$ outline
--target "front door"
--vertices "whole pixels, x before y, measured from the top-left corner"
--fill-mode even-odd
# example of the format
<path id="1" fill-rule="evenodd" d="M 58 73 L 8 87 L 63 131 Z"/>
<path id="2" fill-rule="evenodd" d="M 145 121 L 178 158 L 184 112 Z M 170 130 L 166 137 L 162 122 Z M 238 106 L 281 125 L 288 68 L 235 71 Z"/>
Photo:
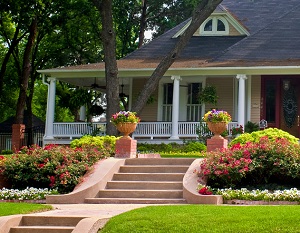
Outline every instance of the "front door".
<path id="1" fill-rule="evenodd" d="M 261 119 L 265 119 L 268 123 L 268 127 L 278 128 L 283 130 L 299 138 L 300 136 L 300 83 L 300 76 L 262 76 L 262 102 L 263 106 L 261 114 Z"/>
<path id="2" fill-rule="evenodd" d="M 284 78 L 282 78 L 281 81 L 282 92 L 281 93 L 281 118 L 280 116 L 281 121 L 280 128 L 285 131 L 297 137 L 299 137 L 300 136 L 299 131 L 300 133 L 300 118 L 300 79 Z"/>

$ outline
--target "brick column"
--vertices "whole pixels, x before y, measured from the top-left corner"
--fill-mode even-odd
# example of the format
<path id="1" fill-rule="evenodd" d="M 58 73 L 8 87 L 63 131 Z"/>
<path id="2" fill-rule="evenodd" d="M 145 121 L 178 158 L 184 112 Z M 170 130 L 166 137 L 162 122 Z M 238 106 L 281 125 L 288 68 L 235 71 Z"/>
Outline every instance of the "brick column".
<path id="1" fill-rule="evenodd" d="M 207 152 L 213 151 L 217 149 L 221 149 L 223 148 L 227 149 L 228 144 L 228 140 L 223 138 L 224 139 L 220 138 L 212 138 L 207 140 Z"/>
<path id="2" fill-rule="evenodd" d="M 22 141 L 24 140 L 24 136 L 25 126 L 24 124 L 13 124 L 12 127 L 12 149 L 14 152 L 19 151 L 22 146 Z"/>
<path id="3" fill-rule="evenodd" d="M 123 137 L 116 141 L 115 158 L 136 158 L 137 152 L 137 140 L 126 138 Z"/>

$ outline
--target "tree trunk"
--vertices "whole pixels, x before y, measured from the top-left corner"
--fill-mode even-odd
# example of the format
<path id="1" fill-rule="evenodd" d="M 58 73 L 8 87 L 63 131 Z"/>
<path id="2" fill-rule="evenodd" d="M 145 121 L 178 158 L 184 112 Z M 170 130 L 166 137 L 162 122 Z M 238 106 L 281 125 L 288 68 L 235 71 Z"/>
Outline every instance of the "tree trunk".
<path id="1" fill-rule="evenodd" d="M 2 89 L 3 91 L 4 78 L 7 66 L 10 56 L 13 52 L 15 48 L 18 44 L 20 40 L 20 38 L 18 39 L 20 29 L 17 27 L 15 31 L 14 36 L 10 44 L 9 43 L 9 48 L 4 58 L 1 66 L 0 75 L 0 99 L 3 92 Z"/>
<path id="2" fill-rule="evenodd" d="M 96 6 L 100 13 L 102 21 L 102 38 L 104 50 L 105 73 L 106 79 L 106 95 L 107 103 L 106 116 L 107 128 L 106 133 L 109 135 L 117 135 L 117 130 L 114 125 L 110 121 L 110 117 L 116 112 L 120 111 L 119 98 L 119 85 L 118 70 L 116 58 L 116 37 L 115 32 L 113 27 L 112 6 L 112 0 L 93 0 L 94 5 Z"/>
<path id="3" fill-rule="evenodd" d="M 15 123 L 18 124 L 23 124 L 24 115 L 24 111 L 26 104 L 27 93 L 28 85 L 31 69 L 31 62 L 30 60 L 31 52 L 33 48 L 35 40 L 37 33 L 37 19 L 33 19 L 29 29 L 29 35 L 24 54 L 23 59 L 22 73 L 20 79 L 20 91 L 18 100 L 17 105 L 16 114 L 16 118 Z"/>
<path id="4" fill-rule="evenodd" d="M 144 39 L 145 35 L 146 24 L 147 12 L 147 0 L 143 0 L 142 3 L 142 10 L 140 22 L 139 39 L 138 48 L 140 48 L 143 44 Z"/>
<path id="5" fill-rule="evenodd" d="M 151 94 L 155 91 L 158 86 L 159 81 L 165 73 L 178 57 L 180 53 L 184 48 L 187 44 L 189 40 L 193 35 L 194 33 L 200 26 L 211 14 L 215 9 L 223 0 L 204 0 L 199 3 L 193 14 L 192 20 L 189 26 L 181 36 L 180 36 L 178 41 L 175 45 L 173 49 L 167 54 L 159 64 L 150 77 L 146 83 L 140 94 L 137 99 L 137 101 L 133 104 L 132 111 L 140 113 L 146 104 L 147 101 Z"/>

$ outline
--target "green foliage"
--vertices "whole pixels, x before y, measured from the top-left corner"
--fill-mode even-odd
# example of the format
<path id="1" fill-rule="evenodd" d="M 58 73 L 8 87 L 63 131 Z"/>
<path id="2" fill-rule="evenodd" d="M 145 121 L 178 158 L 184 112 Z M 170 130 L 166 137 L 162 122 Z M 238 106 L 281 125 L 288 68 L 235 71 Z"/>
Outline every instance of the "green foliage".
<path id="1" fill-rule="evenodd" d="M 252 132 L 251 134 L 247 133 L 245 133 L 234 139 L 229 143 L 229 147 L 230 147 L 238 143 L 242 144 L 240 145 L 244 145 L 248 142 L 259 142 L 262 137 L 266 137 L 267 136 L 270 140 L 274 141 L 277 139 L 284 138 L 291 142 L 292 143 L 297 144 L 299 143 L 299 139 L 288 133 L 282 130 L 275 128 L 268 128 L 268 129 L 257 131 Z"/>
<path id="2" fill-rule="evenodd" d="M 215 105 L 217 104 L 218 97 L 217 95 L 217 91 L 215 86 L 210 86 L 208 85 L 202 89 L 200 93 L 199 98 L 200 103 L 209 103 Z"/>
<path id="3" fill-rule="evenodd" d="M 39 147 L 23 148 L 20 153 L 6 156 L 2 172 L 14 189 L 15 188 L 20 189 L 25 188 L 34 184 L 36 188 L 51 188 L 56 189 L 61 193 L 66 193 L 72 191 L 76 185 L 80 182 L 81 177 L 90 169 L 92 165 L 101 159 L 109 156 L 109 152 L 104 148 L 100 150 L 92 146 L 85 146 L 81 148 L 74 149 L 64 146 L 48 145 L 43 148 Z"/>
<path id="4" fill-rule="evenodd" d="M 273 183 L 281 185 L 291 185 L 294 187 L 299 187 L 300 181 L 300 145 L 292 143 L 286 139 L 277 139 L 273 140 L 263 136 L 258 142 L 250 142 L 244 145 L 236 144 L 229 149 L 225 150 L 211 152 L 207 154 L 207 158 L 201 162 L 199 174 L 202 179 L 207 178 L 207 186 L 222 188 L 239 187 L 263 185 Z"/>
<path id="5" fill-rule="evenodd" d="M 260 130 L 259 125 L 258 123 L 253 123 L 255 122 L 248 121 L 245 125 L 245 130 L 243 130 L 247 133 L 251 133 L 255 131 L 259 131 Z"/>
<path id="6" fill-rule="evenodd" d="M 196 128 L 196 132 L 198 136 L 198 140 L 205 145 L 207 145 L 207 139 L 211 138 L 213 134 L 212 133 L 209 129 L 207 125 L 204 121 L 200 120 L 200 125 Z"/>
<path id="7" fill-rule="evenodd" d="M 13 154 L 13 151 L 11 150 L 2 150 L 0 154 L 5 155 L 9 154 Z"/>
<path id="8" fill-rule="evenodd" d="M 104 136 L 96 136 L 86 135 L 78 139 L 74 139 L 76 140 L 71 141 L 70 146 L 72 148 L 78 148 L 91 147 L 91 146 L 100 150 L 105 149 L 112 157 L 115 153 L 115 148 L 116 140 L 117 140 L 121 137 L 109 136 L 110 135 Z"/>
<path id="9" fill-rule="evenodd" d="M 138 152 L 141 153 L 160 153 L 163 157 L 164 155 L 167 157 L 172 157 L 172 155 L 177 156 L 183 156 L 186 154 L 193 154 L 194 156 L 198 156 L 202 154 L 200 153 L 206 151 L 206 147 L 204 144 L 197 141 L 188 141 L 183 144 L 172 143 L 166 144 L 167 143 L 156 144 L 138 143 L 137 148 Z"/>

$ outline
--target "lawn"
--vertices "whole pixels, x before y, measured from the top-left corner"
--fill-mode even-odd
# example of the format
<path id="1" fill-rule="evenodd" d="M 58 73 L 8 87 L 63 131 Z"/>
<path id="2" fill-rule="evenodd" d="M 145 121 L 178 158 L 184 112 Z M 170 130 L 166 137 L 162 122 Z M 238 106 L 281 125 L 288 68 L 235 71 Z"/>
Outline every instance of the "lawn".
<path id="1" fill-rule="evenodd" d="M 24 214 L 40 212 L 47 211 L 52 209 L 52 206 L 48 205 L 41 204 L 23 203 L 11 203 L 4 202 L 0 203 L 0 216 L 14 215 L 17 214 Z"/>
<path id="2" fill-rule="evenodd" d="M 173 206 L 151 206 L 130 211 L 117 216 L 113 217 L 99 233 L 115 233 L 119 232 L 126 233 L 132 233 L 136 232 L 143 233 L 153 232 L 158 233 L 174 232 L 179 233 L 183 232 L 194 233 L 211 233 L 232 232 L 236 233 L 243 232 L 241 233 L 284 232 L 300 232 L 299 224 L 300 206 L 223 206 L 201 205 L 177 205 Z"/>

